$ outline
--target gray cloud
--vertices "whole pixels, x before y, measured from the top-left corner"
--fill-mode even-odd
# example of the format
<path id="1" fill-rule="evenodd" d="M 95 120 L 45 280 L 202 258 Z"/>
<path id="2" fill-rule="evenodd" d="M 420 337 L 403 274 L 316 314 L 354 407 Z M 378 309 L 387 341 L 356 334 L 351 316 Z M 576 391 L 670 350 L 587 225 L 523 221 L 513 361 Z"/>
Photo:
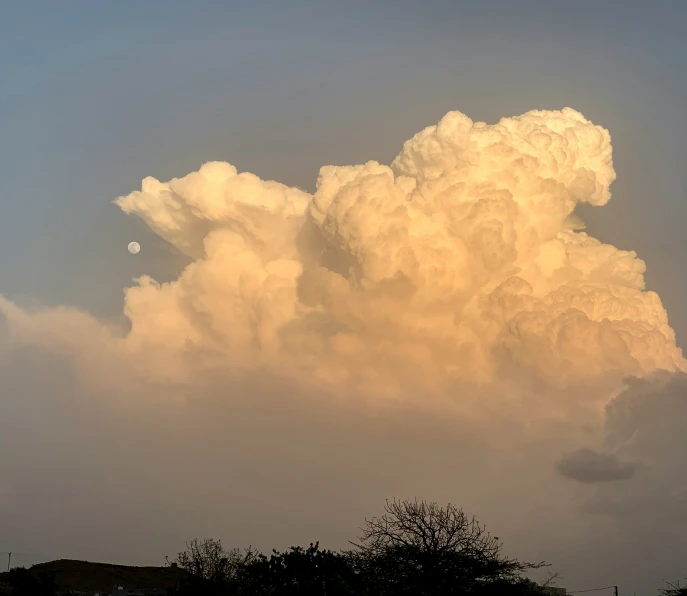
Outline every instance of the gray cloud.
<path id="1" fill-rule="evenodd" d="M 684 466 L 683 454 L 687 452 L 687 375 L 660 373 L 645 379 L 631 379 L 623 392 L 607 405 L 605 449 L 617 455 L 621 461 L 640 461 L 642 466 L 641 482 L 635 481 L 629 485 L 615 486 L 611 485 L 599 486 L 596 495 L 584 506 L 587 511 L 609 515 L 635 529 L 641 524 L 655 534 L 658 526 L 671 527 L 687 523 L 687 473 Z"/>
<path id="2" fill-rule="evenodd" d="M 558 462 L 556 467 L 559 473 L 565 477 L 583 483 L 591 484 L 603 482 L 610 482 L 632 478 L 637 470 L 637 464 L 632 462 L 621 462 L 616 455 L 600 453 L 591 449 L 584 448 L 566 455 Z"/>

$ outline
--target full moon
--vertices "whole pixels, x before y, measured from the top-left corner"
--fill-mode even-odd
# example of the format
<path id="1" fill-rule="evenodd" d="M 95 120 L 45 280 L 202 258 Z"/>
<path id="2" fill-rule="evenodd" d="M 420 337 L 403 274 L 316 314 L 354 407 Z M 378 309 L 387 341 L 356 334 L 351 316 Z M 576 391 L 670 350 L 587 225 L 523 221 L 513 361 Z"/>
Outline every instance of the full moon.
<path id="1" fill-rule="evenodd" d="M 128 251 L 132 254 L 137 254 L 140 250 L 140 244 L 137 242 L 132 242 L 128 244 Z"/>

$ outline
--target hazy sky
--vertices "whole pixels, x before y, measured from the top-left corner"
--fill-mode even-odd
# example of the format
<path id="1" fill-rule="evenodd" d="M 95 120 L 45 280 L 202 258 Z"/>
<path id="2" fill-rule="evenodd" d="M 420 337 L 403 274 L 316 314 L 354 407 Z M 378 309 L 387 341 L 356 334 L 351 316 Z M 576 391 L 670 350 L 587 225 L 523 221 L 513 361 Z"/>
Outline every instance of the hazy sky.
<path id="1" fill-rule="evenodd" d="M 365 517 L 379 514 L 385 498 L 400 496 L 454 502 L 475 513 L 505 540 L 508 553 L 549 560 L 570 590 L 617 583 L 627 590 L 653 590 L 665 579 L 681 579 L 685 538 L 670 533 L 669 526 L 687 517 L 686 478 L 681 468 L 687 412 L 687 393 L 672 339 L 645 334 L 647 325 L 664 333 L 660 309 L 635 287 L 638 273 L 600 266 L 592 283 L 632 287 L 620 319 L 637 325 L 615 332 L 627 339 L 629 366 L 602 337 L 597 377 L 578 374 L 573 355 L 548 363 L 549 371 L 562 371 L 558 382 L 513 356 L 511 373 L 451 376 L 442 358 L 472 361 L 433 337 L 427 350 L 370 359 L 381 370 L 426 357 L 449 385 L 414 384 L 416 400 L 380 414 L 374 386 L 365 399 L 324 398 L 297 376 L 284 385 L 259 384 L 265 361 L 246 357 L 236 319 L 217 317 L 230 331 L 220 364 L 161 294 L 133 294 L 128 307 L 140 329 L 127 340 L 106 336 L 102 322 L 123 322 L 124 289 L 144 273 L 159 281 L 175 280 L 190 261 L 198 261 L 199 229 L 189 227 L 187 251 L 165 238 L 160 212 L 138 204 L 127 217 L 112 201 L 140 189 L 142 178 L 180 179 L 209 161 L 225 161 L 260 177 L 314 193 L 320 166 L 393 162 L 406 141 L 453 109 L 488 125 L 535 110 L 573 109 L 610 133 L 615 174 L 608 205 L 578 207 L 590 237 L 638 255 L 646 264 L 646 288 L 659 294 L 680 347 L 687 336 L 686 234 L 687 83 L 686 5 L 680 2 L 495 2 L 169 2 L 12 2 L 2 6 L 0 22 L 0 294 L 23 308 L 65 305 L 79 310 L 0 314 L 0 397 L 0 552 L 157 564 L 193 537 L 220 536 L 229 545 L 269 548 L 317 540 L 332 548 L 345 546 Z M 469 394 L 482 404 L 523 404 L 510 425 L 469 419 L 461 407 L 448 422 L 433 394 L 447 395 Z M 648 377 L 647 386 L 632 385 L 608 415 L 604 444 L 586 444 L 580 436 L 596 437 L 580 396 L 595 395 L 594 408 L 620 393 L 617 377 Z M 403 330 L 378 321 L 375 301 L 358 304 L 367 335 L 345 349 L 365 351 L 376 341 L 404 342 Z M 198 344 L 190 374 L 161 378 L 158 369 L 176 370 L 176 356 L 149 346 L 175 345 L 174 332 Z M 271 290 L 253 307 L 275 323 L 289 319 L 285 295 Z M 331 213 L 333 244 L 372 243 L 373 215 L 350 237 Z M 191 298 L 196 287 L 236 281 L 227 277 L 187 277 L 178 291 Z M 270 220 L 263 228 L 277 252 L 290 245 L 287 232 Z M 327 313 L 350 324 L 352 298 L 330 299 Z M 601 180 L 606 163 L 582 143 L 578 149 Z M 225 308 L 219 288 L 202 307 L 215 315 Z M 391 257 L 381 246 L 370 271 L 388 268 Z M 311 365 L 334 379 L 337 363 Z M 440 161 L 427 144 L 410 152 Z M 563 426 L 532 422 L 544 411 Z M 536 295 L 555 282 L 531 278 Z M 134 258 L 125 248 L 132 239 L 143 247 Z M 290 370 L 292 363 L 280 355 L 269 361 Z M 294 343 L 289 357 L 301 357 L 305 343 Z M 192 180 L 187 197 L 208 188 Z M 313 301 L 326 282 L 314 280 Z M 664 370 L 673 376 L 654 380 L 652 373 Z M 265 192 L 246 187 L 243 197 Z M 260 336 L 264 352 L 273 338 Z M 253 286 L 239 293 L 249 302 Z"/>

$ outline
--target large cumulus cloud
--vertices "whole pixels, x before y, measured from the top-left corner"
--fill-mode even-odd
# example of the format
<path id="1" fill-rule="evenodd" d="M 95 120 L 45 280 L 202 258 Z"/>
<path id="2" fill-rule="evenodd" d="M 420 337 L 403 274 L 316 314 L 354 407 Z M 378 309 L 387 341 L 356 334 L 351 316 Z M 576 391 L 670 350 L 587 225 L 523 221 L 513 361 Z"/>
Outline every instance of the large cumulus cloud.
<path id="1" fill-rule="evenodd" d="M 143 219 L 155 232 L 196 259 L 175 282 L 161 286 L 146 277 L 127 292 L 126 311 L 133 328 L 127 340 L 131 350 L 163 351 L 175 358 L 203 351 L 207 362 L 259 368 L 329 385 L 397 395 L 413 385 L 440 390 L 456 379 L 488 381 L 517 374 L 559 386 L 610 374 L 643 376 L 655 370 L 676 370 L 685 366 L 658 295 L 645 289 L 644 264 L 634 253 L 603 244 L 582 231 L 573 211 L 580 202 L 603 206 L 610 198 L 609 186 L 614 179 L 609 133 L 569 108 L 559 112 L 535 111 L 488 126 L 454 111 L 407 142 L 390 167 L 373 162 L 358 166 L 322 167 L 314 195 L 242 173 L 226 163 L 207 163 L 197 172 L 164 184 L 148 177 L 140 190 L 118 199 L 120 208 Z"/>

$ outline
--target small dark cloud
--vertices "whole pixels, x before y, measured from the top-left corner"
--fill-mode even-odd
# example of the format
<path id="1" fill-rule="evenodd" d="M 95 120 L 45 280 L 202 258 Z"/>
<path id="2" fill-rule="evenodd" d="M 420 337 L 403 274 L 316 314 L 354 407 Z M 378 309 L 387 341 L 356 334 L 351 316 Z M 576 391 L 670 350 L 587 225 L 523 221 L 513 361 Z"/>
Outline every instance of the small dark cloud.
<path id="1" fill-rule="evenodd" d="M 599 453 L 591 449 L 581 449 L 563 457 L 556 466 L 558 472 L 565 477 L 583 483 L 589 484 L 622 480 L 628 479 L 634 476 L 637 468 L 637 464 L 630 462 L 621 462 L 615 455 Z"/>

